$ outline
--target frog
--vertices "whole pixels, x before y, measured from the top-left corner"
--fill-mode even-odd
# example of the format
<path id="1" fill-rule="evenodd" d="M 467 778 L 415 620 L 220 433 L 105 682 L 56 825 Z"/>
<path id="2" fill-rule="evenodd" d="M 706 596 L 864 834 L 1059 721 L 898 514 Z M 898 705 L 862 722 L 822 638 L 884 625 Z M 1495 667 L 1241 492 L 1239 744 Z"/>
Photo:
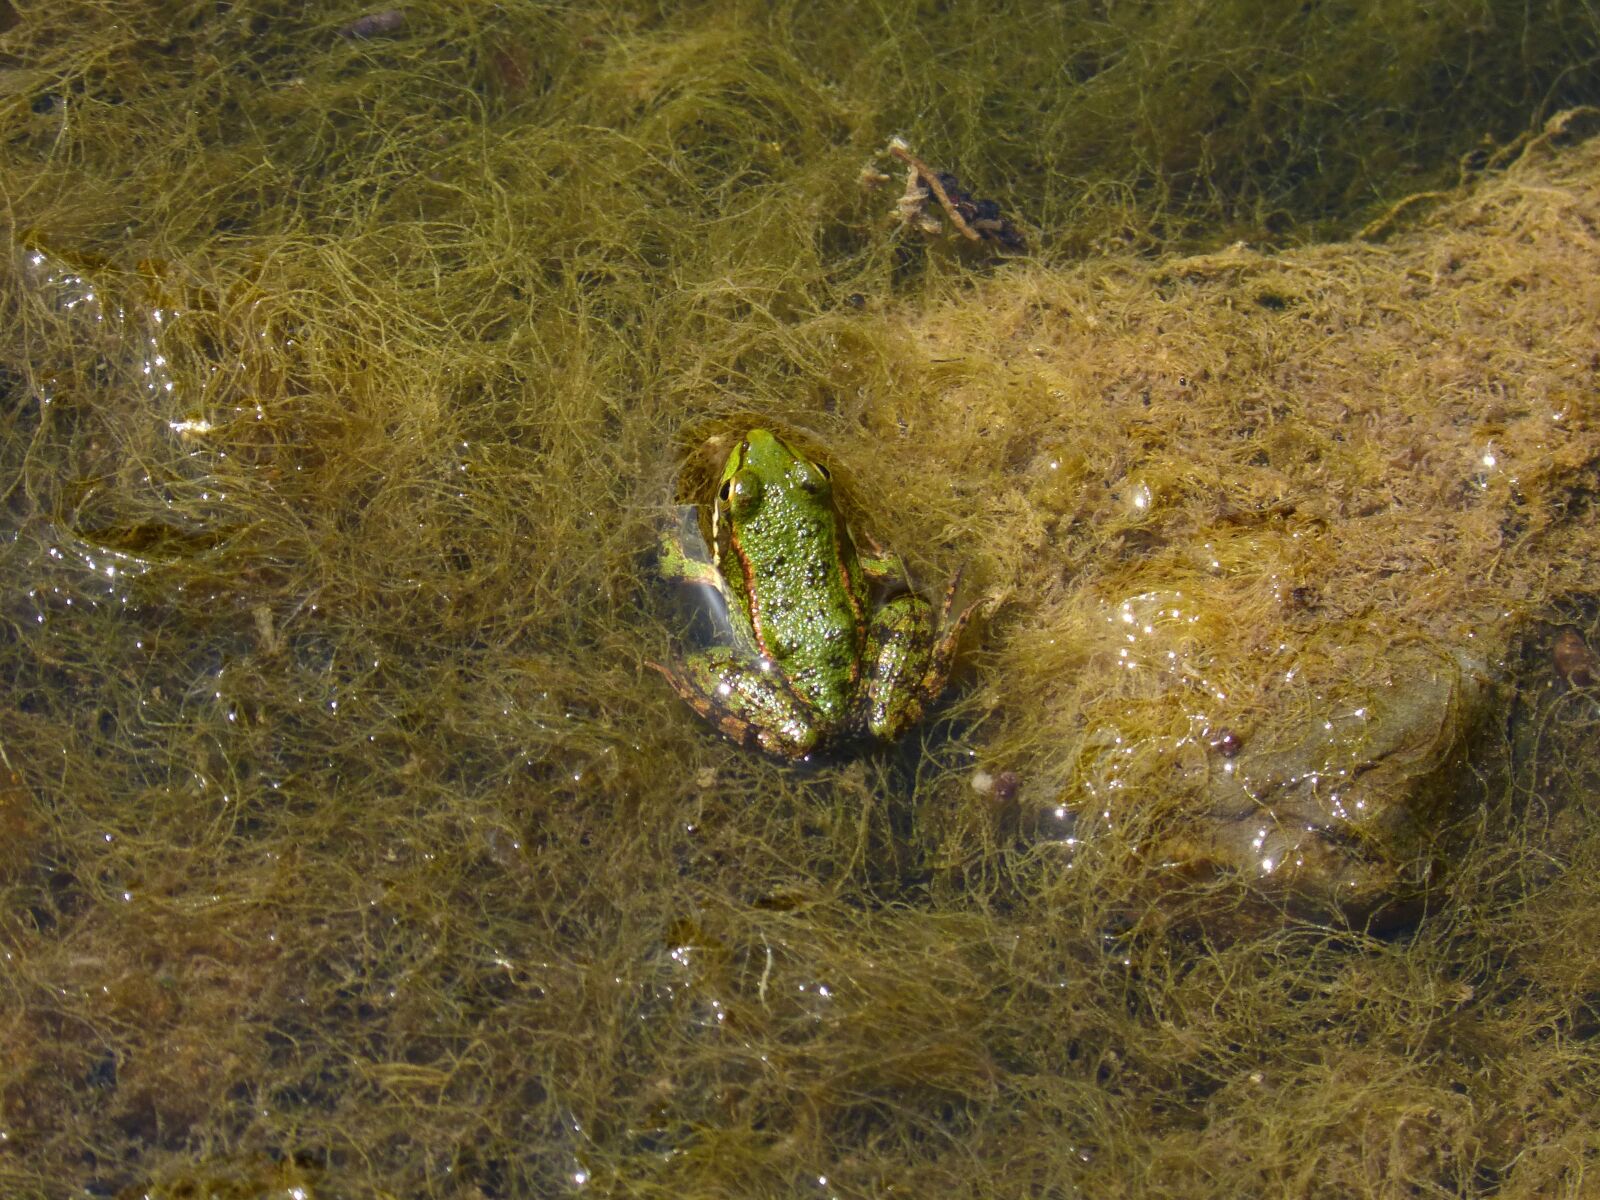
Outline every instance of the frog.
<path id="1" fill-rule="evenodd" d="M 710 544 L 699 533 L 699 506 L 682 506 L 679 527 L 663 534 L 659 563 L 663 578 L 704 587 L 713 599 L 716 633 L 711 644 L 684 654 L 673 666 L 650 662 L 697 714 L 731 740 L 782 760 L 804 760 L 828 747 L 869 738 L 890 744 L 915 725 L 946 688 L 960 638 L 977 605 L 972 602 L 952 617 L 961 572 L 950 581 L 939 613 L 911 587 L 901 562 L 866 537 L 860 549 L 835 497 L 830 471 L 770 429 L 749 428 L 727 455 L 710 509 Z"/>

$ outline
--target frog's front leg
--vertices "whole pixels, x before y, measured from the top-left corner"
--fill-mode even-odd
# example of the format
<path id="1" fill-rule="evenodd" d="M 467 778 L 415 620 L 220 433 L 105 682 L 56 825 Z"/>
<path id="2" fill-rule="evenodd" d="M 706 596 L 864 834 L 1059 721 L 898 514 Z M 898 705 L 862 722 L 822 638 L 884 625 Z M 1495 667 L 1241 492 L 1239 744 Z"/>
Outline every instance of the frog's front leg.
<path id="1" fill-rule="evenodd" d="M 658 541 L 656 566 L 665 580 L 704 585 L 721 591 L 723 586 L 721 574 L 700 530 L 698 505 L 675 505 L 662 530 Z"/>
<path id="2" fill-rule="evenodd" d="M 730 620 L 727 599 L 727 583 L 700 531 L 698 506 L 693 505 L 675 506 L 659 537 L 657 548 L 656 567 L 661 578 L 669 583 L 682 584 L 693 598 L 693 610 L 705 619 L 714 641 L 744 650 L 749 648 L 739 638 Z"/>
<path id="3" fill-rule="evenodd" d="M 912 590 L 903 564 L 898 557 L 885 550 L 867 535 L 862 535 L 861 539 L 866 545 L 857 547 L 858 562 L 866 579 L 879 594 L 895 595 Z"/>
<path id="4" fill-rule="evenodd" d="M 902 594 L 884 602 L 874 614 L 868 633 L 868 661 L 871 671 L 867 691 L 866 727 L 875 737 L 891 742 L 920 720 L 926 708 L 932 705 L 945 689 L 961 634 L 977 606 L 970 603 L 952 622 L 950 618 L 960 573 L 949 585 L 936 627 L 930 604 L 913 593 Z"/>
<path id="5" fill-rule="evenodd" d="M 816 747 L 819 735 L 812 713 L 771 668 L 731 648 L 716 647 L 690 654 L 676 670 L 653 662 L 646 664 L 661 673 L 696 712 L 719 729 L 727 737 L 743 745 L 755 745 L 770 754 L 791 759 L 804 757 Z"/>

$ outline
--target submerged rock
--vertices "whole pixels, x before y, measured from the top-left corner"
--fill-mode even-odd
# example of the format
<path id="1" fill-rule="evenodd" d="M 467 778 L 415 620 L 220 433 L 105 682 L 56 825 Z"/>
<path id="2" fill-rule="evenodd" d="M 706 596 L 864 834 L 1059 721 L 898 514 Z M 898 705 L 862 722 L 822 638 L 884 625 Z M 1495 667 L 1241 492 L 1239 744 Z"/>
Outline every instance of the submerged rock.
<path id="1" fill-rule="evenodd" d="M 1222 765 L 1208 761 L 1177 787 L 1191 787 L 1193 836 L 1175 838 L 1168 848 L 1190 871 L 1231 871 L 1299 908 L 1344 910 L 1349 915 L 1387 920 L 1407 914 L 1422 897 L 1438 862 L 1451 820 L 1482 798 L 1482 783 L 1471 770 L 1472 736 L 1490 710 L 1486 665 L 1464 654 L 1442 654 L 1411 646 L 1396 654 L 1381 677 L 1304 727 L 1274 728 Z"/>
<path id="2" fill-rule="evenodd" d="M 959 516 L 985 555 L 979 575 L 1009 597 L 990 634 L 994 665 L 971 702 L 988 710 L 979 767 L 1019 773 L 1018 815 L 1002 825 L 984 803 L 966 796 L 937 836 L 941 863 L 961 880 L 1013 878 L 993 866 L 1017 851 L 1066 861 L 1077 884 L 1031 875 L 1032 886 L 1089 886 L 1147 912 L 1206 909 L 1208 927 L 1222 932 L 1279 912 L 1392 924 L 1432 901 L 1463 839 L 1494 828 L 1486 801 L 1506 796 L 1504 719 L 1517 693 L 1516 647 L 1552 624 L 1591 611 L 1600 592 L 1600 417 L 1593 404 L 1593 364 L 1600 361 L 1592 229 L 1600 225 L 1600 139 L 1574 144 L 1575 120 L 1557 119 L 1506 175 L 1481 183 L 1382 245 L 1362 241 L 1269 254 L 1245 248 L 1153 264 L 1132 259 L 1060 269 L 1026 265 L 905 321 L 900 335 L 925 358 L 886 406 L 884 437 L 950 449 L 952 496 L 981 504 L 983 517 Z M 1576 634 L 1556 648 L 1557 667 L 1578 662 Z"/>

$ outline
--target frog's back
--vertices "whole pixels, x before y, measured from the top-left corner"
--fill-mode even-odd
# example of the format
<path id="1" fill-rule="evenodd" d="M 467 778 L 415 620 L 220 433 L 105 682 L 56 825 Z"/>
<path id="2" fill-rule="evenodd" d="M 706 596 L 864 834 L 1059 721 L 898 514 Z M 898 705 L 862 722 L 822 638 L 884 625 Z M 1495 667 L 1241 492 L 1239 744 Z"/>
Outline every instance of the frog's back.
<path id="1" fill-rule="evenodd" d="M 865 616 L 865 585 L 850 536 L 830 503 L 817 504 L 816 498 L 797 486 L 767 488 L 759 512 L 751 514 L 737 548 L 751 603 L 751 622 L 761 652 L 781 668 L 794 691 L 831 724 L 846 721 L 858 687 Z"/>

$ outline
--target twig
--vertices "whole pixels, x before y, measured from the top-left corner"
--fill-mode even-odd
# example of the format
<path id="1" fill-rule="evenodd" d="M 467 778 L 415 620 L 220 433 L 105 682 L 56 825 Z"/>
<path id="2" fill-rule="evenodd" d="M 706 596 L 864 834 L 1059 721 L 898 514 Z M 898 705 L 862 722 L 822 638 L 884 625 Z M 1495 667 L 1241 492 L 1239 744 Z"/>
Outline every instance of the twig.
<path id="1" fill-rule="evenodd" d="M 889 143 L 888 149 L 890 154 L 899 159 L 911 168 L 931 191 L 955 227 L 968 239 L 974 241 L 984 241 L 982 234 L 972 228 L 959 212 L 936 173 L 925 163 L 911 153 L 907 144 L 897 138 Z"/>

